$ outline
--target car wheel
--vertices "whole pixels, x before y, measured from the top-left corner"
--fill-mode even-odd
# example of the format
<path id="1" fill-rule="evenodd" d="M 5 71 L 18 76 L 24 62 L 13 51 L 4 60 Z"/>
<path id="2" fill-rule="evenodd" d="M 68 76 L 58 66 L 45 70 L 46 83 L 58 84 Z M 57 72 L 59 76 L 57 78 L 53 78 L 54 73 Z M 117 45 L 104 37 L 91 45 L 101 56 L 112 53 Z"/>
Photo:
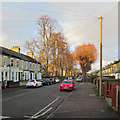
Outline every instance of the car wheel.
<path id="1" fill-rule="evenodd" d="M 38 84 L 36 84 L 36 89 L 38 86 Z"/>

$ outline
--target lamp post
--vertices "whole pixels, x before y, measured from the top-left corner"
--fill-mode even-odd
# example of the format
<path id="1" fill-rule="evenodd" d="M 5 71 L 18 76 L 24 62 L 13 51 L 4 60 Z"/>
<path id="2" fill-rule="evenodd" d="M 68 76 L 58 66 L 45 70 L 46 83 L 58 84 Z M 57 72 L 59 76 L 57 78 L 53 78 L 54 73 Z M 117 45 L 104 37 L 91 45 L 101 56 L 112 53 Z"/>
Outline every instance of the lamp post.
<path id="1" fill-rule="evenodd" d="M 102 94 L 102 19 L 103 19 L 101 15 L 100 18 L 100 80 L 99 84 L 100 82 L 99 87 L 99 95 L 101 98 Z"/>

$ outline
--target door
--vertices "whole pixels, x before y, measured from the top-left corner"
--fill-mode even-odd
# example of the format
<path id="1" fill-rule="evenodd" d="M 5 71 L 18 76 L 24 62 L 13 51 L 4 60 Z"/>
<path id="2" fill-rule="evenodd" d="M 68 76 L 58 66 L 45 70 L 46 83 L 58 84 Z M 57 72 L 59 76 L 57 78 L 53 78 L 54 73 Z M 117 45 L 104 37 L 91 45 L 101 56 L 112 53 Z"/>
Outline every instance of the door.
<path id="1" fill-rule="evenodd" d="M 20 71 L 18 74 L 18 81 L 22 80 L 20 78 Z"/>

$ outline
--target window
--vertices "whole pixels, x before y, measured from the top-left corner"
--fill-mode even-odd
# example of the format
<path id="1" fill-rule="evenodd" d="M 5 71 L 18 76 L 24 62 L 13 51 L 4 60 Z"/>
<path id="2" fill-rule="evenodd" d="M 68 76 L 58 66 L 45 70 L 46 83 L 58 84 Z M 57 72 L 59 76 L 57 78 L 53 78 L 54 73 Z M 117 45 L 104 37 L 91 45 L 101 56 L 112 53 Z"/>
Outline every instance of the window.
<path id="1" fill-rule="evenodd" d="M 7 67 L 7 57 L 4 57 L 4 67 Z"/>
<path id="2" fill-rule="evenodd" d="M 30 71 L 32 67 L 32 66 L 31 62 L 30 65 Z"/>
<path id="3" fill-rule="evenodd" d="M 63 81 L 63 83 L 67 83 L 72 84 L 72 81 Z"/>
<path id="4" fill-rule="evenodd" d="M 28 62 L 26 62 L 26 70 L 28 67 Z"/>
<path id="5" fill-rule="evenodd" d="M 35 82 L 35 80 L 29 80 L 29 82 Z"/>
<path id="6" fill-rule="evenodd" d="M 36 65 L 36 72 L 37 70 L 37 63 Z"/>
<path id="7" fill-rule="evenodd" d="M 40 72 L 40 65 L 37 67 L 39 67 L 38 69 Z"/>
<path id="8" fill-rule="evenodd" d="M 14 82 L 14 72 L 12 72 L 12 79 Z"/>
<path id="9" fill-rule="evenodd" d="M 24 67 L 24 61 L 22 61 L 22 70 Z"/>
<path id="10" fill-rule="evenodd" d="M 19 66 L 19 60 L 17 60 L 17 69 Z"/>
<path id="11" fill-rule="evenodd" d="M 15 60 L 11 59 L 11 64 L 12 68 L 14 65 L 14 61 Z"/>
<path id="12" fill-rule="evenodd" d="M 34 63 L 33 65 L 33 71 L 34 69 Z"/>

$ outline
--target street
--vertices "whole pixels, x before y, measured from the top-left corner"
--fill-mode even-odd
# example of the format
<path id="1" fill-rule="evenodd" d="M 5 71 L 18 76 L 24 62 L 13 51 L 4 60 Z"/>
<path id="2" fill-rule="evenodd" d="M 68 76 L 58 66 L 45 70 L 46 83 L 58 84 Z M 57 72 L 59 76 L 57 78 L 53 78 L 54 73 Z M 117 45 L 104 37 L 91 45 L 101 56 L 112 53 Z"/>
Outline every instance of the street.
<path id="1" fill-rule="evenodd" d="M 0 93 L 1 111 L 0 119 L 16 120 L 21 119 L 33 120 L 34 119 L 46 120 L 55 119 L 84 118 L 99 118 L 103 119 L 106 118 L 111 119 L 109 118 L 120 120 L 120 46 L 120 36 L 118 28 L 120 27 L 119 23 L 120 19 L 120 0 L 104 2 L 83 2 L 71 0 L 71 1 L 45 2 L 39 0 L 36 2 L 29 2 L 29 0 L 22 2 L 18 0 L 18 2 L 4 2 L 1 4 L 2 8 L 1 17 L 1 28 L 0 37 L 1 41 L 0 48 L 0 88 L 2 92 Z M 28 88 L 33 87 L 35 88 Z"/>
<path id="2" fill-rule="evenodd" d="M 3 112 L 3 118 L 48 118 L 46 119 L 53 118 L 118 118 L 118 114 L 111 108 L 103 98 L 99 98 L 95 92 L 92 88 L 92 83 L 76 83 L 76 86 L 74 91 L 73 92 L 69 92 L 65 91 L 60 92 L 59 88 L 60 84 L 60 83 L 52 85 L 38 88 L 22 88 L 15 91 L 5 92 L 3 92 Z"/>
<path id="3" fill-rule="evenodd" d="M 3 97 L 2 102 L 2 106 L 3 106 L 2 110 L 3 114 L 2 116 L 6 117 L 19 118 L 27 118 L 31 117 L 34 118 L 38 118 L 43 116 L 49 113 L 50 112 L 54 111 L 57 106 L 59 106 L 59 104 L 72 92 L 60 92 L 59 88 L 60 84 L 59 82 L 58 84 L 50 85 L 51 86 L 46 86 L 38 88 L 22 88 L 15 91 L 13 91 L 3 92 L 2 97 Z"/>

